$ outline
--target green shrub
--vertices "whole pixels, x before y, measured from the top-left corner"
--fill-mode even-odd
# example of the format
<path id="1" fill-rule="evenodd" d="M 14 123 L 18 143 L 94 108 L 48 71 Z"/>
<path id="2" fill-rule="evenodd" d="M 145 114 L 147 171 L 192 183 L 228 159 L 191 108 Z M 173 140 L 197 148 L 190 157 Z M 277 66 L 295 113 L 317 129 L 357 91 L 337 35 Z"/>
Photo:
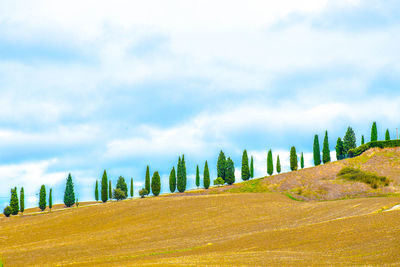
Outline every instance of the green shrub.
<path id="1" fill-rule="evenodd" d="M 140 194 L 141 198 L 145 198 L 143 197 L 149 194 L 147 190 L 148 189 L 143 188 L 139 191 L 139 196 Z"/>
<path id="2" fill-rule="evenodd" d="M 123 189 L 117 188 L 113 190 L 113 198 L 117 200 L 118 202 L 118 200 L 122 200 L 126 198 L 126 196 L 125 191 L 121 190 Z"/>
<path id="3" fill-rule="evenodd" d="M 9 217 L 11 215 L 12 211 L 11 207 L 10 206 L 6 206 L 3 211 L 3 214 L 7 217 Z"/>
<path id="4" fill-rule="evenodd" d="M 388 186 L 390 182 L 390 181 L 387 177 L 381 176 L 377 176 L 376 174 L 363 171 L 362 170 L 348 167 L 344 167 L 338 174 L 338 178 L 345 179 L 343 180 L 362 182 L 368 184 L 373 188 L 375 189 L 379 187 L 380 186 Z"/>
<path id="5" fill-rule="evenodd" d="M 375 148 L 376 147 L 381 148 L 385 148 L 400 147 L 400 140 L 390 140 L 386 141 L 373 141 L 360 146 L 354 149 L 350 149 L 348 152 L 349 157 L 355 157 L 360 155 L 371 148 Z"/>
<path id="6" fill-rule="evenodd" d="M 218 177 L 218 178 L 214 180 L 214 185 L 216 185 L 220 186 L 224 184 L 226 182 L 220 177 Z"/>

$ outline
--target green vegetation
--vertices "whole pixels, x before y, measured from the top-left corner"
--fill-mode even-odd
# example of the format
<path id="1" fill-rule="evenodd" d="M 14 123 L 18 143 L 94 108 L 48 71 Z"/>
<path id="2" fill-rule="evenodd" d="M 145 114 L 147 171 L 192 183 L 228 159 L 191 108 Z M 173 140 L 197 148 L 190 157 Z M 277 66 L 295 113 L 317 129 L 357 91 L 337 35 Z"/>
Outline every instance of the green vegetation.
<path id="1" fill-rule="evenodd" d="M 361 137 L 361 145 L 365 144 L 365 139 L 363 134 Z"/>
<path id="2" fill-rule="evenodd" d="M 125 177 L 119 176 L 118 181 L 117 179 L 116 189 L 118 189 L 122 190 L 125 194 L 125 199 L 128 195 L 128 190 L 127 185 L 124 178 Z"/>
<path id="3" fill-rule="evenodd" d="M 385 141 L 390 141 L 391 140 L 390 135 L 389 129 L 387 129 L 385 135 Z"/>
<path id="4" fill-rule="evenodd" d="M 159 171 L 154 172 L 154 173 L 152 177 L 151 184 L 151 189 L 154 196 L 158 196 L 160 192 L 161 188 L 161 185 L 160 176 L 158 172 Z"/>
<path id="5" fill-rule="evenodd" d="M 250 178 L 254 178 L 254 167 L 253 156 L 251 156 L 250 171 Z"/>
<path id="6" fill-rule="evenodd" d="M 184 155 L 182 155 L 182 159 L 179 157 L 177 169 L 177 187 L 178 191 L 182 193 L 183 192 L 186 190 L 186 183 L 187 179 L 186 172 L 186 166 L 185 162 Z"/>
<path id="7" fill-rule="evenodd" d="M 273 157 L 271 148 L 268 152 L 267 161 L 267 173 L 271 176 L 273 173 L 274 168 L 273 167 Z"/>
<path id="8" fill-rule="evenodd" d="M 130 185 L 130 197 L 132 198 L 134 195 L 134 191 L 133 178 L 131 178 Z"/>
<path id="9" fill-rule="evenodd" d="M 235 172 L 234 163 L 233 161 L 229 156 L 227 160 L 226 159 L 225 177 L 225 182 L 229 185 L 235 183 Z"/>
<path id="10" fill-rule="evenodd" d="M 304 164 L 304 156 L 302 151 L 300 161 L 301 170 L 302 168 L 303 170 L 305 165 Z"/>
<path id="11" fill-rule="evenodd" d="M 65 191 L 64 196 L 64 203 L 67 207 L 71 207 L 75 202 L 74 186 L 72 180 L 71 174 L 69 174 L 67 179 Z"/>
<path id="12" fill-rule="evenodd" d="M 25 209 L 24 193 L 24 188 L 22 187 L 20 191 L 20 212 L 23 213 Z"/>
<path id="13" fill-rule="evenodd" d="M 142 188 L 139 192 L 140 197 L 143 198 L 147 195 L 149 194 L 149 193 L 146 188 Z"/>
<path id="14" fill-rule="evenodd" d="M 374 147 L 381 148 L 385 148 L 400 147 L 400 140 L 391 140 L 387 141 L 376 141 L 367 143 L 358 147 L 354 149 L 349 150 L 349 157 L 355 157 L 360 155 L 371 148 L 376 148 Z"/>
<path id="15" fill-rule="evenodd" d="M 214 185 L 220 186 L 224 184 L 226 182 L 221 178 L 223 177 L 219 177 L 213 181 Z"/>
<path id="16" fill-rule="evenodd" d="M 298 169 L 298 162 L 296 148 L 293 146 L 292 145 L 290 152 L 290 167 L 292 171 L 294 171 Z"/>
<path id="17" fill-rule="evenodd" d="M 329 145 L 328 134 L 328 133 L 326 130 L 323 145 L 322 156 L 322 160 L 324 164 L 325 164 L 331 161 Z"/>
<path id="18" fill-rule="evenodd" d="M 101 187 L 101 195 L 102 201 L 103 203 L 107 202 L 108 198 L 108 182 L 106 170 L 104 170 L 102 178 Z"/>
<path id="19" fill-rule="evenodd" d="M 205 189 L 208 189 L 210 185 L 210 177 L 208 165 L 207 160 L 205 163 L 203 175 L 203 185 Z"/>
<path id="20" fill-rule="evenodd" d="M 226 162 L 226 158 L 224 152 L 221 150 L 218 157 L 217 166 L 217 176 L 222 178 L 225 182 L 225 174 Z"/>
<path id="21" fill-rule="evenodd" d="M 317 166 L 321 164 L 321 159 L 320 148 L 318 135 L 315 135 L 314 140 L 313 149 L 313 153 L 314 165 Z"/>
<path id="22" fill-rule="evenodd" d="M 146 168 L 145 181 L 145 188 L 147 191 L 149 195 L 150 193 L 150 174 L 149 167 L 148 164 Z"/>
<path id="23" fill-rule="evenodd" d="M 117 200 L 117 201 L 121 200 L 126 199 L 127 196 L 126 195 L 124 191 L 119 188 L 117 188 L 113 190 L 113 198 Z"/>
<path id="24" fill-rule="evenodd" d="M 10 206 L 12 210 L 12 215 L 17 215 L 19 211 L 19 204 L 17 192 L 17 188 L 16 187 L 12 189 L 11 188 L 11 193 Z"/>
<path id="25" fill-rule="evenodd" d="M 345 167 L 337 174 L 338 178 L 350 181 L 354 181 L 361 182 L 369 184 L 372 188 L 376 189 L 380 186 L 388 186 L 390 182 L 390 181 L 387 177 L 381 176 L 377 176 L 376 174 L 349 167 Z"/>
<path id="26" fill-rule="evenodd" d="M 9 217 L 12 213 L 12 208 L 10 206 L 6 206 L 3 211 L 3 214 L 7 217 Z"/>
<path id="27" fill-rule="evenodd" d="M 176 175 L 175 168 L 173 167 L 170 173 L 169 178 L 169 184 L 170 192 L 173 193 L 175 192 L 176 188 Z"/>
<path id="28" fill-rule="evenodd" d="M 112 193 L 112 184 L 110 179 L 109 181 L 109 186 L 108 184 L 109 194 L 109 199 L 112 199 L 113 198 Z"/>
<path id="29" fill-rule="evenodd" d="M 278 154 L 277 159 L 277 161 L 276 170 L 278 174 L 281 172 L 281 167 L 280 158 Z"/>
<path id="30" fill-rule="evenodd" d="M 40 191 L 39 203 L 39 207 L 43 212 L 46 208 L 46 192 L 45 185 L 42 185 Z"/>
<path id="31" fill-rule="evenodd" d="M 371 128 L 371 138 L 370 140 L 371 142 L 378 141 L 378 137 L 377 128 L 376 122 L 373 122 L 373 124 Z"/>
<path id="32" fill-rule="evenodd" d="M 248 158 L 247 152 L 245 149 L 243 152 L 242 159 L 241 176 L 242 180 L 247 181 L 245 180 L 249 180 L 250 176 L 250 172 Z"/>
<path id="33" fill-rule="evenodd" d="M 253 179 L 255 180 L 250 180 L 240 184 L 240 187 L 235 187 L 228 190 L 227 191 L 227 192 L 232 193 L 263 193 L 270 192 L 270 191 L 267 184 L 263 183 L 263 179 Z"/>
<path id="34" fill-rule="evenodd" d="M 337 139 L 337 143 L 335 148 L 336 150 L 336 156 L 337 160 L 341 160 L 344 159 L 344 151 L 343 142 L 341 138 L 340 137 Z"/>
<path id="35" fill-rule="evenodd" d="M 198 188 L 200 185 L 200 178 L 199 167 L 197 164 L 196 169 L 196 187 Z"/>
<path id="36" fill-rule="evenodd" d="M 350 127 L 348 127 L 347 131 L 343 140 L 343 153 L 344 155 L 348 155 L 348 151 L 357 147 L 356 143 L 356 139 L 355 134 L 352 128 Z"/>
<path id="37" fill-rule="evenodd" d="M 53 206 L 52 195 L 52 188 L 50 188 L 49 195 L 49 206 L 50 212 Z"/>
<path id="38" fill-rule="evenodd" d="M 95 190 L 95 200 L 98 201 L 99 199 L 98 183 L 98 182 L 96 179 Z"/>

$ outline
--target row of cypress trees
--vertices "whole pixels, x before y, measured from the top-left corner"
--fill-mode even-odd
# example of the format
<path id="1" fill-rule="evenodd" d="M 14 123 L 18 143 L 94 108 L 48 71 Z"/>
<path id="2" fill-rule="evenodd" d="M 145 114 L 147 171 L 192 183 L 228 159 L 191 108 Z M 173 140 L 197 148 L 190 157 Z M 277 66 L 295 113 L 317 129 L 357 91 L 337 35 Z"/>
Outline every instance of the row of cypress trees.
<path id="1" fill-rule="evenodd" d="M 106 202 L 110 199 L 115 199 L 119 200 L 124 199 L 128 197 L 128 187 L 124 177 L 120 176 L 119 177 L 117 181 L 116 187 L 113 191 L 112 189 L 112 185 L 111 180 L 108 180 L 107 174 L 106 170 L 104 170 L 101 181 L 101 201 L 105 203 Z M 99 195 L 98 182 L 96 179 L 95 188 L 95 200 L 99 202 Z M 133 197 L 134 193 L 133 177 L 130 180 L 130 192 L 129 190 L 130 197 Z M 149 183 L 149 188 L 150 186 L 150 181 Z M 147 166 L 147 170 L 148 172 L 148 168 Z"/>

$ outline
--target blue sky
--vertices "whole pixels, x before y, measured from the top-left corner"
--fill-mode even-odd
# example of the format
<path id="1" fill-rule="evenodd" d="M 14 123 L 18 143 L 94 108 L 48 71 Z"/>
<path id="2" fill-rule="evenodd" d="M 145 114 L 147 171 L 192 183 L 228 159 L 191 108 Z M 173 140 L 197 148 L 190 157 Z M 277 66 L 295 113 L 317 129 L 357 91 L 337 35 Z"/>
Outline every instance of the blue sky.
<path id="1" fill-rule="evenodd" d="M 5 205 L 9 198 L 9 188 L 25 186 L 28 206 L 37 205 L 37 194 L 42 183 L 53 188 L 55 202 L 61 202 L 66 177 L 71 171 L 77 190 L 77 196 L 81 201 L 93 199 L 94 184 L 106 168 L 114 184 L 119 175 L 134 178 L 136 191 L 142 187 L 146 165 L 162 174 L 164 192 L 168 189 L 168 174 L 183 152 L 187 161 L 188 185 L 193 186 L 196 163 L 203 169 L 205 159 L 210 163 L 212 178 L 216 175 L 216 160 L 220 149 L 233 158 L 236 167 L 240 168 L 242 150 L 247 149 L 255 158 L 256 177 L 266 175 L 266 151 L 272 147 L 275 156 L 279 154 L 286 170 L 290 146 L 294 145 L 306 154 L 306 164 L 310 166 L 313 136 L 329 130 L 330 146 L 333 151 L 337 137 L 342 136 L 349 125 L 355 129 L 358 139 L 363 134 L 369 136 L 371 122 L 377 120 L 381 137 L 388 127 L 393 137 L 400 124 L 400 52 L 400 8 L 396 1 L 319 0 L 297 1 L 158 1 L 70 1 L 62 3 L 50 1 L 0 1 L 0 205 Z"/>

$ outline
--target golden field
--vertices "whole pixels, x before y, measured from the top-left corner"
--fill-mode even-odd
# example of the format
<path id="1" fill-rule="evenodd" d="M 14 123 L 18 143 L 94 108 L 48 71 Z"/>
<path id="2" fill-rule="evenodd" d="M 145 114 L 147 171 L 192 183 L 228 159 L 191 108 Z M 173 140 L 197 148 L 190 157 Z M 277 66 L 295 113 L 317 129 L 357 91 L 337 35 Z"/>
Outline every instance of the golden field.
<path id="1" fill-rule="evenodd" d="M 252 266 L 289 265 L 293 266 L 306 265 L 400 265 L 400 210 L 381 211 L 400 203 L 400 197 L 368 198 L 315 202 L 302 202 L 293 200 L 280 193 L 225 193 L 193 196 L 178 194 L 154 198 L 137 199 L 93 205 L 83 206 L 30 215 L 28 210 L 25 215 L 8 218 L 0 217 L 0 253 L 6 266 L 141 266 L 145 265 L 174 266 L 178 265 L 187 266 L 203 265 L 216 266 Z"/>

